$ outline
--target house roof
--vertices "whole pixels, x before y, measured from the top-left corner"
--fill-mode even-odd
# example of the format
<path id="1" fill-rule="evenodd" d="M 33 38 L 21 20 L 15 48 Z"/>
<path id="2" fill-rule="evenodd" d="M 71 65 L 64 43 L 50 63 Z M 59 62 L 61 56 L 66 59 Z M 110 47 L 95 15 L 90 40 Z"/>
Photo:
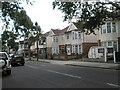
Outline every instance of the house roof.
<path id="1" fill-rule="evenodd" d="M 61 30 L 59 29 L 51 29 L 55 35 L 59 35 L 61 32 Z"/>
<path id="2" fill-rule="evenodd" d="M 51 29 L 55 35 L 60 35 L 65 33 L 66 31 L 67 33 L 67 30 L 69 26 L 61 30 L 59 29 Z"/>
<path id="3" fill-rule="evenodd" d="M 47 37 L 49 33 L 50 32 L 47 32 L 43 34 L 42 33 L 41 37 Z"/>
<path id="4" fill-rule="evenodd" d="M 84 22 L 82 21 L 78 21 L 80 22 L 72 22 L 78 29 L 83 30 L 83 28 Z"/>

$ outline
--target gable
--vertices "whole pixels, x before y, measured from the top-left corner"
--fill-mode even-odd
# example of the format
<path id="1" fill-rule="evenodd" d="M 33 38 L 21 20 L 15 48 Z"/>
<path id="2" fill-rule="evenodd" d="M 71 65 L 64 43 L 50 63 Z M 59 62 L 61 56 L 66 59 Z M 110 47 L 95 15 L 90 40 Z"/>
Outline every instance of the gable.
<path id="1" fill-rule="evenodd" d="M 48 35 L 49 36 L 55 35 L 53 31 L 51 29 Z"/>
<path id="2" fill-rule="evenodd" d="M 77 29 L 77 27 L 72 23 L 70 23 L 70 24 L 67 31 L 72 31 Z"/>

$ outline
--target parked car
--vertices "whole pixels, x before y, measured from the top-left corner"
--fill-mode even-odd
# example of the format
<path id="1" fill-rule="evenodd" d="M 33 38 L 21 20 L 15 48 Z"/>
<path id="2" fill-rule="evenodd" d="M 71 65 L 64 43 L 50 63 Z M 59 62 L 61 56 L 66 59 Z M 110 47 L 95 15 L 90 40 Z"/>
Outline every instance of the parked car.
<path id="1" fill-rule="evenodd" d="M 22 65 L 22 67 L 25 63 L 25 62 L 24 58 L 22 54 L 12 54 L 10 55 L 11 59 L 10 58 L 11 62 L 11 65 Z"/>
<path id="2" fill-rule="evenodd" d="M 3 76 L 5 74 L 10 75 L 11 73 L 11 62 L 9 57 L 7 53 L 5 52 L 0 52 L 0 72 L 2 72 Z"/>

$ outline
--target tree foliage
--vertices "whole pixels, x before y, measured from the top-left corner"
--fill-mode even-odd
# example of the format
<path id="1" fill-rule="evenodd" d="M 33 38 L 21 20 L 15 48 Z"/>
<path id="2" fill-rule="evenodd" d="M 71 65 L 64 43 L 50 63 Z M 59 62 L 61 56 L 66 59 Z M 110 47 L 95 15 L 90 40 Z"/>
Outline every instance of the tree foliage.
<path id="1" fill-rule="evenodd" d="M 87 34 L 94 33 L 94 29 L 97 29 L 95 28 L 99 29 L 102 24 L 104 24 L 104 20 L 105 21 L 109 19 L 115 20 L 116 19 L 120 19 L 120 14 L 119 16 L 118 12 L 120 9 L 120 2 L 109 2 L 105 3 L 101 2 L 83 2 L 85 3 L 77 2 L 53 2 L 53 8 L 54 10 L 57 6 L 57 9 L 62 11 L 64 14 L 64 21 L 73 19 L 73 18 L 77 20 L 78 22 L 80 21 L 84 21 L 84 26 L 83 24 L 84 31 L 83 29 L 84 33 L 86 29 L 87 30 Z M 107 6 L 108 5 L 110 6 Z"/>
<path id="2" fill-rule="evenodd" d="M 41 33 L 41 29 L 39 25 L 37 23 L 37 27 L 35 22 L 35 24 L 34 24 L 31 19 L 27 14 L 23 7 L 20 6 L 21 3 L 19 2 L 2 2 L 2 13 L 1 11 L 2 15 L 2 18 L 1 18 L 4 23 L 5 21 L 5 26 L 7 27 L 10 23 L 12 20 L 13 24 L 13 33 L 15 30 L 15 33 L 19 34 L 19 38 L 21 35 L 21 37 L 25 37 L 23 38 L 28 41 L 29 48 L 29 50 L 31 45 L 33 45 L 31 44 L 35 42 L 36 38 L 37 35 L 38 37 L 38 33 L 35 32 L 37 32 Z M 3 35 L 7 37 L 4 38 L 8 38 L 9 37 L 10 39 L 10 36 L 7 36 L 6 35 L 6 32 L 8 32 L 7 30 Z M 29 1 L 29 2 L 26 3 L 31 4 L 33 3 Z"/>
<path id="3" fill-rule="evenodd" d="M 12 31 L 4 31 L 2 35 L 2 44 L 3 50 L 10 49 L 12 49 L 17 50 L 18 48 L 17 43 L 14 41 L 16 40 L 18 35 L 13 33 Z"/>

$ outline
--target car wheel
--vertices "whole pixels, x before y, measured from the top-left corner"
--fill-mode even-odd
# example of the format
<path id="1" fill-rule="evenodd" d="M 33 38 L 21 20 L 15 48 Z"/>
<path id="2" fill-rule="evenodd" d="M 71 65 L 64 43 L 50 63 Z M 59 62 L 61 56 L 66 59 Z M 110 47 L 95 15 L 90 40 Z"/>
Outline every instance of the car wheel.
<path id="1" fill-rule="evenodd" d="M 8 76 L 9 75 L 11 74 L 11 70 L 8 70 L 6 71 Z"/>

